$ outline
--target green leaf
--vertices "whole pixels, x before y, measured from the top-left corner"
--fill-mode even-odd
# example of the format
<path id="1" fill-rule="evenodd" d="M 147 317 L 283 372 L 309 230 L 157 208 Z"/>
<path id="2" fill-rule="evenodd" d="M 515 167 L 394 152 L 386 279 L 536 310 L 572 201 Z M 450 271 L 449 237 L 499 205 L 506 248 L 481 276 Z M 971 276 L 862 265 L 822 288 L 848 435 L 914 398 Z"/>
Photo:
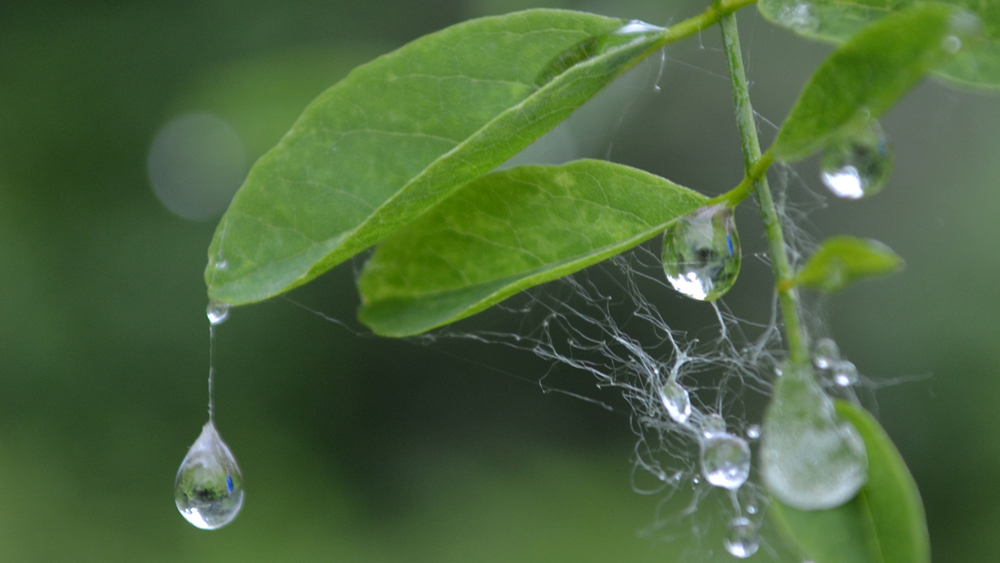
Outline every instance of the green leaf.
<path id="1" fill-rule="evenodd" d="M 663 231 L 671 222 L 697 209 L 707 200 L 701 195 L 656 176 L 632 168 L 603 161 L 583 160 L 560 166 L 527 166 L 491 173 L 468 184 L 451 197 L 384 241 L 364 268 L 358 283 L 363 302 L 358 318 L 379 334 L 390 336 L 412 335 L 472 315 L 528 287 L 566 275 L 624 251 Z"/>
<path id="2" fill-rule="evenodd" d="M 837 414 L 852 423 L 864 439 L 869 461 L 868 482 L 851 502 L 834 509 L 818 511 L 804 511 L 793 509 L 776 500 L 771 503 L 771 516 L 783 533 L 799 547 L 807 558 L 817 563 L 928 563 L 930 559 L 930 545 L 923 506 L 915 483 L 898 451 L 874 418 L 862 409 L 844 401 L 836 401 Z"/>
<path id="3" fill-rule="evenodd" d="M 901 270 L 904 266 L 904 261 L 898 255 L 885 245 L 877 241 L 861 239 L 844 235 L 826 239 L 805 264 L 794 279 L 794 283 L 799 286 L 817 288 L 828 293 L 838 292 L 857 279 L 889 274 Z"/>
<path id="4" fill-rule="evenodd" d="M 661 29 L 650 26 L 626 25 L 620 20 L 569 11 L 535 10 L 510 15 L 469 21 L 419 39 L 354 71 L 314 101 L 279 144 L 256 163 L 219 225 L 211 245 L 205 277 L 210 297 L 236 305 L 262 300 L 306 282 L 376 242 L 449 195 L 462 184 L 493 169 L 546 132 L 630 66 L 657 48 L 662 41 Z"/>
<path id="5" fill-rule="evenodd" d="M 836 50 L 817 70 L 808 83 L 779 131 L 774 144 L 769 151 L 776 160 L 793 161 L 807 157 L 840 137 L 847 136 L 887 110 L 926 73 L 950 57 L 942 46 L 943 39 L 952 33 L 951 19 L 957 14 L 955 8 L 939 4 L 925 4 L 892 14 L 865 28 Z"/>
<path id="6" fill-rule="evenodd" d="M 843 42 L 866 25 L 891 13 L 916 4 L 918 0 L 760 0 L 757 5 L 761 13 L 771 21 L 807 37 L 826 41 Z M 969 39 L 955 58 L 936 71 L 942 77 L 957 83 L 970 86 L 996 88 L 1000 87 L 1000 2 L 981 0 L 940 0 L 941 3 L 959 7 L 978 17 L 979 22 L 978 37 Z M 966 25 L 958 21 L 959 27 Z"/>

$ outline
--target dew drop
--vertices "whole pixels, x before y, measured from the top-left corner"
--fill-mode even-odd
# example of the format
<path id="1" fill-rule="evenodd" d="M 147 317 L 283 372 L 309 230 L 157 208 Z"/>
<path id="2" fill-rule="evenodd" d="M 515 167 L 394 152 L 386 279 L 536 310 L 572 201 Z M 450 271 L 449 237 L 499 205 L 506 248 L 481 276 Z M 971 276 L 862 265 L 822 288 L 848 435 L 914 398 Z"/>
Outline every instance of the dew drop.
<path id="1" fill-rule="evenodd" d="M 206 313 L 211 325 L 218 325 L 224 322 L 228 318 L 230 310 L 230 304 L 221 301 L 211 300 L 207 306 Z"/>
<path id="2" fill-rule="evenodd" d="M 752 515 L 756 514 L 758 510 L 757 506 L 752 504 L 751 504 L 746 507 L 747 512 Z"/>
<path id="3" fill-rule="evenodd" d="M 960 51 L 962 47 L 962 42 L 960 38 L 955 35 L 946 35 L 941 42 L 941 47 L 946 53 L 954 55 Z"/>
<path id="4" fill-rule="evenodd" d="M 747 519 L 743 517 L 737 517 L 730 521 L 730 526 L 729 534 L 725 541 L 725 547 L 728 552 L 735 557 L 743 559 L 751 556 L 756 553 L 759 548 L 759 536 L 756 526 Z"/>
<path id="5" fill-rule="evenodd" d="M 724 419 L 721 415 L 713 413 L 706 416 L 702 423 L 701 430 L 704 438 L 709 438 L 718 434 L 726 434 L 726 424 Z"/>
<path id="6" fill-rule="evenodd" d="M 715 486 L 733 490 L 738 489 L 749 477 L 751 455 L 749 447 L 743 439 L 728 433 L 722 432 L 714 434 L 703 441 L 701 447 L 701 466 L 702 472 L 708 482 Z"/>
<path id="7" fill-rule="evenodd" d="M 662 264 L 668 280 L 677 291 L 691 298 L 706 301 L 713 301 L 724 295 L 733 285 L 739 272 L 741 261 L 740 244 L 731 208 L 721 205 L 703 208 L 677 221 L 664 232 L 662 255 Z"/>
<path id="8" fill-rule="evenodd" d="M 814 353 L 813 362 L 816 367 L 820 369 L 830 369 L 834 364 L 840 360 L 840 353 L 837 344 L 831 338 L 822 338 L 817 342 Z"/>
<path id="9" fill-rule="evenodd" d="M 813 6 L 809 2 L 800 1 L 793 4 L 784 4 L 775 17 L 783 25 L 800 32 L 814 32 L 818 30 L 820 24 L 820 20 L 815 13 Z"/>
<path id="10" fill-rule="evenodd" d="M 210 421 L 204 426 L 201 434 L 189 450 L 179 468 L 175 483 L 175 503 L 181 514 L 192 524 L 201 529 L 214 530 L 231 522 L 240 511 L 243 501 L 243 482 L 239 467 L 232 454 Z"/>
<path id="11" fill-rule="evenodd" d="M 849 199 L 858 199 L 876 194 L 882 189 L 887 182 L 892 170 L 893 154 L 890 142 L 876 120 L 869 120 L 865 126 L 855 133 L 843 137 L 826 148 L 823 154 L 821 164 L 821 180 L 838 197 Z"/>
<path id="12" fill-rule="evenodd" d="M 227 260 L 223 259 L 221 259 L 215 262 L 215 269 L 224 271 L 228 268 L 228 264 Z"/>
<path id="13" fill-rule="evenodd" d="M 816 382 L 810 366 L 786 366 L 786 375 L 778 381 L 764 420 L 760 450 L 763 480 L 772 494 L 788 505 L 801 510 L 818 510 L 836 507 L 850 500 L 867 480 L 868 461 L 863 440 L 856 429 L 836 415 L 833 403 Z"/>
<path id="14" fill-rule="evenodd" d="M 661 401 L 668 414 L 675 422 L 684 424 L 688 419 L 692 411 L 689 392 L 674 380 L 669 380 L 661 389 L 659 393 Z"/>
<path id="15" fill-rule="evenodd" d="M 747 437 L 752 440 L 757 440 L 760 436 L 760 426 L 756 424 L 752 424 L 747 428 L 746 433 Z"/>
<path id="16" fill-rule="evenodd" d="M 834 383 L 841 387 L 848 387 L 856 383 L 859 377 L 858 371 L 856 367 L 852 362 L 846 360 L 842 360 L 833 364 L 830 369 L 832 370 Z"/>

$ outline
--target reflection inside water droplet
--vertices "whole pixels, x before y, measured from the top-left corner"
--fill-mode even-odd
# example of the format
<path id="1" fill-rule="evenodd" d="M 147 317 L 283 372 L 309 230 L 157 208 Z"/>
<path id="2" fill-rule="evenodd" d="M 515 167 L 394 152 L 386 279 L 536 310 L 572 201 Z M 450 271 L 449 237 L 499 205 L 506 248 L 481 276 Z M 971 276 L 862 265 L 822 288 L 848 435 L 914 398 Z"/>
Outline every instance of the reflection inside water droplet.
<path id="1" fill-rule="evenodd" d="M 243 484 L 240 470 L 232 454 L 210 421 L 204 426 L 201 434 L 189 450 L 178 470 L 175 483 L 175 503 L 181 514 L 193 525 L 202 529 L 212 530 L 224 526 L 234 519 L 239 512 L 243 502 Z"/>
<path id="2" fill-rule="evenodd" d="M 732 555 L 738 558 L 747 558 L 756 553 L 759 548 L 759 536 L 756 526 L 747 519 L 743 517 L 736 517 L 730 523 L 730 531 L 728 536 L 725 541 L 725 548 Z"/>
<path id="3" fill-rule="evenodd" d="M 733 285 L 739 272 L 741 260 L 740 245 L 731 208 L 721 205 L 703 208 L 678 220 L 665 231 L 663 240 L 662 263 L 667 279 L 676 290 L 689 297 L 700 300 L 714 301 L 725 294 Z"/>
<path id="4" fill-rule="evenodd" d="M 893 155 L 890 142 L 876 120 L 869 120 L 865 126 L 856 131 L 842 137 L 828 146 L 823 153 L 821 164 L 821 180 L 838 197 L 849 199 L 858 199 L 878 193 L 888 181 L 892 169 Z"/>

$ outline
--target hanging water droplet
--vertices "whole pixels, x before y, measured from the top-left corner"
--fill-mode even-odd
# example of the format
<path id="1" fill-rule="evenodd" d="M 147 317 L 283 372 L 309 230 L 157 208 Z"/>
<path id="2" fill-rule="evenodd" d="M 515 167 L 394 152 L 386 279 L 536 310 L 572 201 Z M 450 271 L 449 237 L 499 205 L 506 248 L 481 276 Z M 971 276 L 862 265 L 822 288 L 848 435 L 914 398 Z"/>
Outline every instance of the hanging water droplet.
<path id="1" fill-rule="evenodd" d="M 729 534 L 725 541 L 725 548 L 732 555 L 738 558 L 747 558 L 756 553 L 759 548 L 759 535 L 756 526 L 747 519 L 743 517 L 737 517 L 730 521 L 730 529 Z"/>
<path id="2" fill-rule="evenodd" d="M 674 380 L 669 380 L 661 389 L 659 393 L 661 401 L 668 414 L 675 422 L 683 424 L 688 420 L 692 410 L 689 393 L 688 391 Z"/>
<path id="3" fill-rule="evenodd" d="M 705 438 L 709 438 L 717 434 L 722 434 L 726 433 L 726 425 L 725 420 L 721 415 L 714 413 L 708 415 L 703 419 L 701 427 L 702 435 Z"/>
<path id="4" fill-rule="evenodd" d="M 221 301 L 213 300 L 207 305 L 206 313 L 211 325 L 218 325 L 224 322 L 228 317 L 230 310 L 230 304 Z"/>
<path id="5" fill-rule="evenodd" d="M 857 368 L 852 362 L 846 360 L 842 360 L 833 364 L 830 368 L 833 374 L 833 381 L 839 386 L 844 387 L 848 387 L 857 382 L 859 375 Z"/>
<path id="6" fill-rule="evenodd" d="M 820 369 L 829 369 L 835 363 L 840 360 L 840 353 L 837 344 L 831 338 L 822 338 L 817 342 L 814 353 L 813 360 L 814 365 Z"/>
<path id="7" fill-rule="evenodd" d="M 668 280 L 675 289 L 686 296 L 700 300 L 713 301 L 724 295 L 733 285 L 739 272 L 741 261 L 740 244 L 731 208 L 721 205 L 703 208 L 678 220 L 665 231 L 662 252 L 662 264 Z"/>
<path id="8" fill-rule="evenodd" d="M 749 475 L 751 456 L 749 447 L 743 439 L 728 433 L 723 432 L 714 434 L 703 441 L 701 445 L 701 466 L 702 472 L 708 482 L 715 486 L 734 490 L 743 485 Z"/>
<path id="9" fill-rule="evenodd" d="M 232 454 L 220 437 L 213 424 L 210 420 L 205 424 L 199 437 L 191 447 L 180 466 L 175 480 L 175 503 L 181 514 L 196 527 L 209 530 L 220 528 L 233 520 L 240 511 L 243 501 L 243 484 L 240 470 Z"/>
<path id="10" fill-rule="evenodd" d="M 777 381 L 771 403 L 765 416 L 760 450 L 763 480 L 772 494 L 785 503 L 801 510 L 818 510 L 836 507 L 853 498 L 867 479 L 868 462 L 864 443 L 859 433 L 851 424 L 840 419 L 836 414 L 833 403 L 816 382 L 809 364 L 802 366 L 785 366 L 785 376 Z"/>
<path id="11" fill-rule="evenodd" d="M 760 436 L 760 426 L 756 424 L 752 424 L 747 428 L 746 433 L 747 437 L 752 440 L 757 440 Z"/>
<path id="12" fill-rule="evenodd" d="M 865 126 L 841 138 L 827 147 L 823 154 L 821 164 L 821 180 L 838 197 L 850 199 L 858 199 L 878 193 L 888 181 L 892 168 L 893 156 L 891 144 L 877 121 L 869 119 Z"/>

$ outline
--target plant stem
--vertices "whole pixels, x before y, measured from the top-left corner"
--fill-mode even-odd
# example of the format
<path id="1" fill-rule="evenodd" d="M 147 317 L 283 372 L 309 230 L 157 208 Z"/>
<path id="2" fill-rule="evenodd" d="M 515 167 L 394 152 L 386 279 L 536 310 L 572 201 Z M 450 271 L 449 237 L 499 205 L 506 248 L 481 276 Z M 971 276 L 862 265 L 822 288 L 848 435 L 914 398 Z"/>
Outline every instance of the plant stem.
<path id="1" fill-rule="evenodd" d="M 730 201 L 745 193 L 751 183 L 760 209 L 769 245 L 769 250 L 775 276 L 775 283 L 784 322 L 790 362 L 796 366 L 809 362 L 808 339 L 800 323 L 798 291 L 791 282 L 793 275 L 786 251 L 782 226 L 771 194 L 765 172 L 771 161 L 770 154 L 762 157 L 744 69 L 735 14 L 730 12 L 721 14 L 719 21 L 722 33 L 745 162 L 746 176 L 742 184 L 724 196 Z"/>

